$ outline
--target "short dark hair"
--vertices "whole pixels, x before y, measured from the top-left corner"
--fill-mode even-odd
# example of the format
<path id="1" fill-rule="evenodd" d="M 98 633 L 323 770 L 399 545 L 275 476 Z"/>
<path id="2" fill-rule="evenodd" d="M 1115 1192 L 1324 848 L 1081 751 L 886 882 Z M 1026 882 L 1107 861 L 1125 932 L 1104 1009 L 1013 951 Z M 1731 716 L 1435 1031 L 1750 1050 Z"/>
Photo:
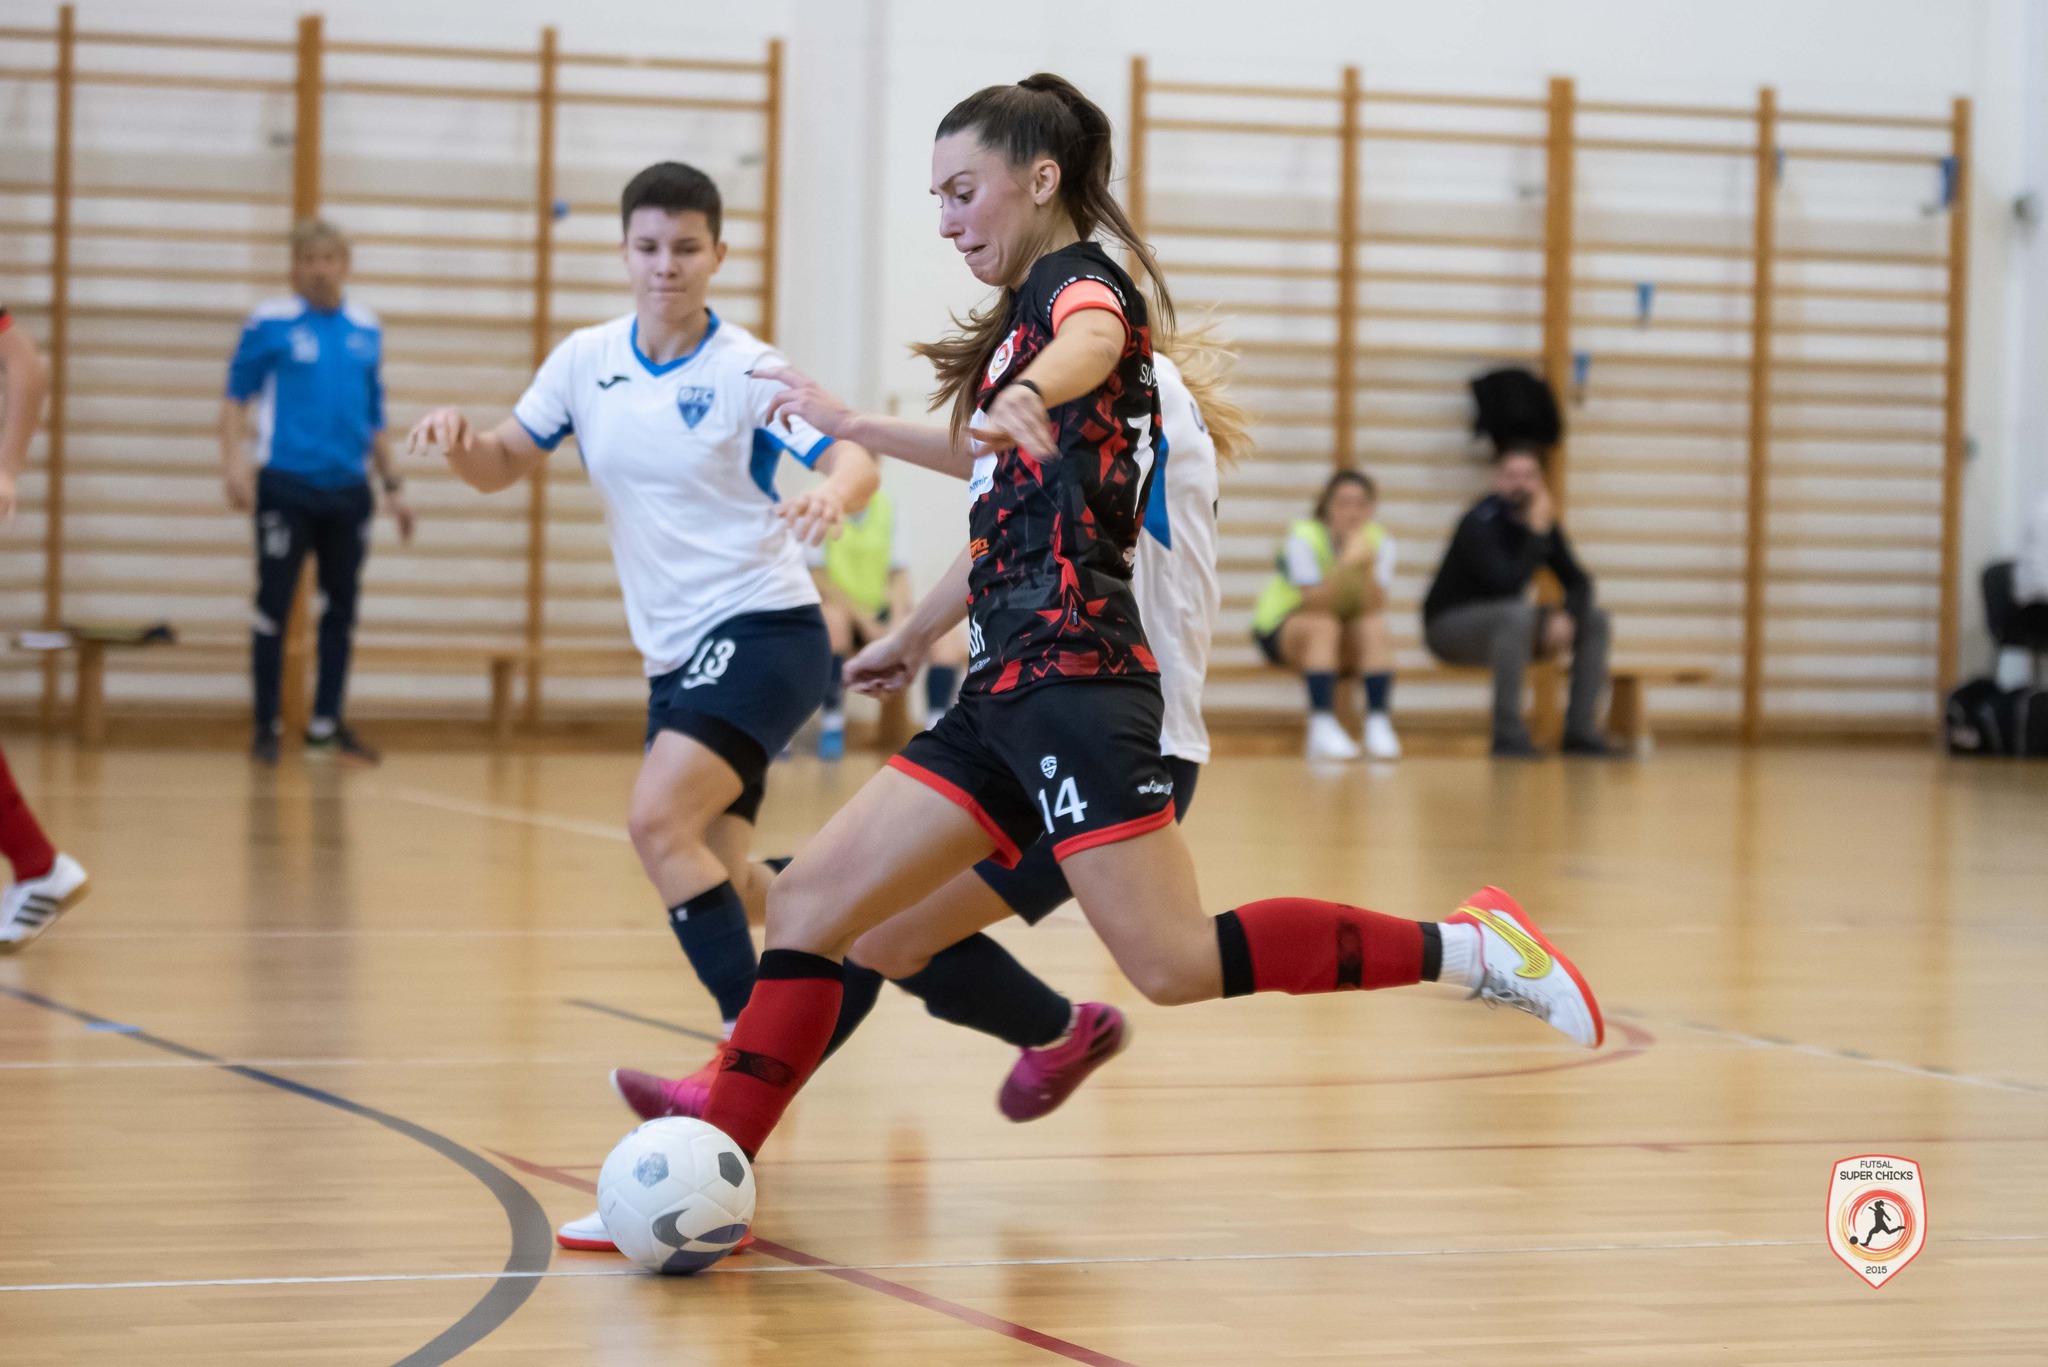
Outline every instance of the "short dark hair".
<path id="1" fill-rule="evenodd" d="M 1521 439 L 1510 443 L 1496 450 L 1491 457 L 1491 464 L 1497 466 L 1514 456 L 1524 456 L 1532 458 L 1547 475 L 1549 464 L 1549 453 L 1547 449 L 1530 439 Z"/>
<path id="2" fill-rule="evenodd" d="M 1345 469 L 1337 471 L 1331 475 L 1317 498 L 1314 510 L 1315 520 L 1322 521 L 1326 519 L 1329 504 L 1339 488 L 1347 484 L 1356 484 L 1369 500 L 1377 502 L 1378 496 L 1376 485 L 1369 475 L 1357 470 Z"/>
<path id="3" fill-rule="evenodd" d="M 637 173 L 626 185 L 621 198 L 622 232 L 628 229 L 633 213 L 644 206 L 672 213 L 695 211 L 705 214 L 714 242 L 719 240 L 722 230 L 722 198 L 716 183 L 703 172 L 687 164 L 669 161 L 656 163 Z"/>

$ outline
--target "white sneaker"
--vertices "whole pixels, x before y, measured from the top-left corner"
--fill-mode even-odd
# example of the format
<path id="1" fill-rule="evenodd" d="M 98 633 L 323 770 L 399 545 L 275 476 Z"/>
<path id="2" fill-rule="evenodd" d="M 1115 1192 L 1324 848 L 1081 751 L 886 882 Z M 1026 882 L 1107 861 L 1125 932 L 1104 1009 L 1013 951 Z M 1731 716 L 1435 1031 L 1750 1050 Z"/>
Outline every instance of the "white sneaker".
<path id="1" fill-rule="evenodd" d="M 1401 745 L 1388 715 L 1382 712 L 1370 712 L 1366 719 L 1364 734 L 1364 749 L 1371 758 L 1379 760 L 1397 760 L 1403 755 Z"/>
<path id="2" fill-rule="evenodd" d="M 88 876 L 80 864 L 68 855 L 59 853 L 51 869 L 40 877 L 14 882 L 0 897 L 0 954 L 11 954 L 19 951 L 50 928 L 64 912 L 83 898 L 88 889 Z"/>
<path id="3" fill-rule="evenodd" d="M 616 1245 L 605 1226 L 599 1213 L 593 1212 L 587 1216 L 565 1223 L 556 1230 L 557 1244 L 566 1249 L 617 1252 Z"/>
<path id="4" fill-rule="evenodd" d="M 1309 718 L 1306 753 L 1310 760 L 1357 760 L 1362 752 L 1333 713 L 1313 712 Z"/>
<path id="5" fill-rule="evenodd" d="M 1472 994 L 1492 1005 L 1503 1005 L 1534 1015 L 1584 1047 L 1598 1048 L 1604 1039 L 1604 1021 L 1595 997 L 1572 962 L 1554 947 L 1513 899 L 1500 889 L 1489 886 L 1471 896 L 1446 922 L 1477 926 L 1481 937 L 1481 985 Z"/>

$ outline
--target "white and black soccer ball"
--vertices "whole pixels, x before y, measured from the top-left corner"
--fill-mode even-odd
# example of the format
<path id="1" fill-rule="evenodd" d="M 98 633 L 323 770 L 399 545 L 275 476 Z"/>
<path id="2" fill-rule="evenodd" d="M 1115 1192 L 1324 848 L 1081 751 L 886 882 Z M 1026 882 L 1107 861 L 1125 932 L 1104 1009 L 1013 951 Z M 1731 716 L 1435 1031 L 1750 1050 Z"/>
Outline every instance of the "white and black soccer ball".
<path id="1" fill-rule="evenodd" d="M 645 1122 L 622 1139 L 604 1161 L 597 1184 L 599 1215 L 620 1252 L 648 1270 L 669 1275 L 701 1271 L 727 1255 L 747 1233 L 755 1212 L 756 1189 L 751 1165 L 731 1138 L 714 1126 L 690 1117 L 666 1117 Z"/>

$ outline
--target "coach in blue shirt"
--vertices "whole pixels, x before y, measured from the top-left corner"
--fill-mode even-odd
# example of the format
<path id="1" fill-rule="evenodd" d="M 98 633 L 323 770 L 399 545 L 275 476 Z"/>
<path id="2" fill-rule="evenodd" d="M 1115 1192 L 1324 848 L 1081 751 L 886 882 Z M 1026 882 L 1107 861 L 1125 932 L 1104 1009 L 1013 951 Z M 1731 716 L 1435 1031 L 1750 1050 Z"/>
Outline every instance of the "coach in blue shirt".
<path id="1" fill-rule="evenodd" d="M 291 233 L 292 297 L 265 303 L 252 312 L 230 363 L 219 431 L 229 505 L 255 514 L 258 579 L 252 637 L 255 728 L 252 756 L 274 765 L 280 749 L 280 700 L 284 635 L 301 566 L 309 550 L 316 559 L 318 583 L 326 604 L 318 634 L 318 684 L 306 746 L 375 763 L 378 754 L 343 723 L 342 710 L 359 585 L 375 504 L 368 476 L 373 465 L 405 541 L 410 541 L 414 520 L 389 461 L 380 373 L 381 331 L 376 316 L 342 297 L 350 262 L 349 242 L 334 225 L 311 219 Z"/>

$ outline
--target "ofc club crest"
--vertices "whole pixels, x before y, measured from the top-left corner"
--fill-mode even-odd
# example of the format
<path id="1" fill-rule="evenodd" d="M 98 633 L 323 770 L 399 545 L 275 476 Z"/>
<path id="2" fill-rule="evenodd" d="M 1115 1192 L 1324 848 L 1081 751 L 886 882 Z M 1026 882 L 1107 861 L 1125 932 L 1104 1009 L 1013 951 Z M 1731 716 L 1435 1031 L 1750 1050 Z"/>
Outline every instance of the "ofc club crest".
<path id="1" fill-rule="evenodd" d="M 1923 1247 L 1926 1231 L 1926 1195 L 1918 1164 L 1913 1160 L 1891 1155 L 1869 1154 L 1841 1158 L 1832 1167 L 1826 1216 L 1830 1246 L 1840 1259 L 1875 1289 L 1905 1267 Z"/>
<path id="2" fill-rule="evenodd" d="M 707 414 L 714 400 L 715 388 L 703 386 L 681 386 L 677 392 L 677 404 L 681 415 L 689 427 L 694 429 Z"/>

